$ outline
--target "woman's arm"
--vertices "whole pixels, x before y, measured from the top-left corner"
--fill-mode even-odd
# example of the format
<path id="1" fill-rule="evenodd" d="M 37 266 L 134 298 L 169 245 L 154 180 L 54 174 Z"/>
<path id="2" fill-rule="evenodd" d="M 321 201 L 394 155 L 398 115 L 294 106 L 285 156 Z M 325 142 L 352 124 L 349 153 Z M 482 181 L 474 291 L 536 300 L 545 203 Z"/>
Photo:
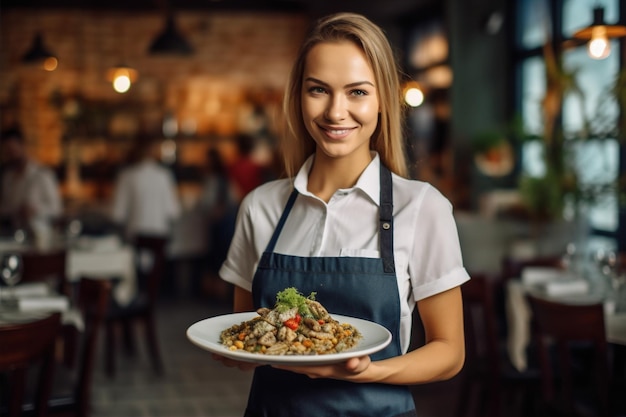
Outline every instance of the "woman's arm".
<path id="1" fill-rule="evenodd" d="M 402 385 L 411 385 L 448 379 L 456 375 L 462 368 L 465 358 L 465 350 L 462 300 L 460 286 L 417 302 L 418 308 L 425 330 L 426 344 L 404 355 L 375 362 L 371 362 L 369 357 L 353 358 L 342 364 L 316 367 L 279 367 L 306 374 L 313 378 L 323 377 L 350 380 L 358 382 L 379 382 Z"/>
<path id="2" fill-rule="evenodd" d="M 421 383 L 448 379 L 453 377 L 462 369 L 465 359 L 465 346 L 463 316 L 462 296 L 460 286 L 420 301 L 418 305 L 419 312 L 425 331 L 425 345 L 403 356 L 389 360 L 389 362 L 397 360 L 406 368 L 403 372 L 389 375 L 385 381 L 392 383 Z M 387 367 L 389 365 L 383 362 L 381 366 Z"/>

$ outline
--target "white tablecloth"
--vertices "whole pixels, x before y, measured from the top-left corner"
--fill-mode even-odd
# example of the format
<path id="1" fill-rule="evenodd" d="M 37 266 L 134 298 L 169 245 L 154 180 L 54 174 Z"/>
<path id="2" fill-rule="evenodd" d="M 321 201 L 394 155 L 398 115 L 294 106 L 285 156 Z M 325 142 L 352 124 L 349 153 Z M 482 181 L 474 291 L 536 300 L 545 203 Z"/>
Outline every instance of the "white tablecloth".
<path id="1" fill-rule="evenodd" d="M 17 252 L 25 250 L 27 246 L 21 243 L 19 243 L 12 239 L 1 238 L 0 241 L 0 254 L 4 253 L 5 252 L 12 252 L 17 251 Z"/>
<path id="2" fill-rule="evenodd" d="M 105 236 L 101 237 L 82 237 L 71 244 L 64 242 L 63 247 L 68 246 L 67 252 L 66 277 L 70 282 L 77 282 L 82 276 L 100 279 L 117 279 L 121 281 L 113 288 L 113 296 L 120 305 L 127 305 L 133 299 L 136 293 L 135 251 L 131 246 L 123 244 L 117 236 Z M 11 240 L 0 240 L 0 253 L 11 251 L 24 251 L 33 249 L 32 246 L 17 243 Z"/>
<path id="3" fill-rule="evenodd" d="M 577 285 L 571 285 L 572 292 L 568 294 L 564 292 L 557 295 L 549 295 L 545 292 L 541 293 L 537 286 L 538 282 L 534 280 L 513 279 L 506 284 L 506 312 L 508 328 L 507 349 L 509 357 L 513 365 L 520 371 L 524 371 L 527 367 L 526 349 L 530 341 L 530 329 L 531 309 L 525 296 L 526 292 L 534 292 L 549 299 L 572 304 L 587 304 L 603 302 L 605 295 L 601 289 L 592 284 L 588 287 L 588 291 L 582 291 L 582 287 Z M 608 342 L 626 345 L 626 312 L 615 313 L 609 309 L 605 309 L 605 323 Z M 547 280 L 563 278 L 556 274 L 546 274 Z"/>
<path id="4" fill-rule="evenodd" d="M 607 314 L 605 316 L 606 323 L 607 342 L 616 344 L 626 345 L 626 313 L 620 312 L 621 313 Z"/>
<path id="5" fill-rule="evenodd" d="M 69 282 L 75 282 L 82 277 L 87 277 L 101 279 L 108 279 L 119 278 L 120 282 L 113 288 L 113 295 L 118 303 L 122 305 L 126 305 L 132 300 L 136 293 L 136 278 L 134 258 L 134 249 L 130 246 L 125 245 L 105 250 L 94 250 L 72 249 L 68 250 L 66 271 Z"/>

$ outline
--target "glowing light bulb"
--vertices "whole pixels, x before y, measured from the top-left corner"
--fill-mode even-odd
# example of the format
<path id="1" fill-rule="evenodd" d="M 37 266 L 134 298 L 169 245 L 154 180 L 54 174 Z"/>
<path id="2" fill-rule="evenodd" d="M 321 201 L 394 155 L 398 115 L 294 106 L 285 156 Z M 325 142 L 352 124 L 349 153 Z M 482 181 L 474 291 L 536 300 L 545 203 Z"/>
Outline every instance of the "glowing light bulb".
<path id="1" fill-rule="evenodd" d="M 107 76 L 108 79 L 112 84 L 114 90 L 119 93 L 126 93 L 130 88 L 137 78 L 137 71 L 127 66 L 123 65 L 118 66 L 113 68 L 108 71 Z"/>
<path id="2" fill-rule="evenodd" d="M 58 64 L 58 61 L 56 57 L 49 57 L 44 60 L 43 64 L 43 68 L 47 71 L 53 71 L 57 68 Z"/>
<path id="3" fill-rule="evenodd" d="M 592 35 L 591 39 L 588 44 L 588 53 L 591 58 L 596 59 L 604 59 L 609 56 L 611 51 L 610 44 L 609 40 L 606 33 L 606 28 L 603 26 L 595 26 L 592 31 Z"/>
<path id="4" fill-rule="evenodd" d="M 423 103 L 424 99 L 424 94 L 420 89 L 415 87 L 411 87 L 406 90 L 404 98 L 407 104 L 412 107 L 418 107 Z"/>
<path id="5" fill-rule="evenodd" d="M 113 87 L 115 91 L 119 93 L 123 93 L 127 92 L 130 88 L 131 84 L 131 81 L 128 75 L 123 74 L 121 75 L 116 76 L 113 82 Z"/>

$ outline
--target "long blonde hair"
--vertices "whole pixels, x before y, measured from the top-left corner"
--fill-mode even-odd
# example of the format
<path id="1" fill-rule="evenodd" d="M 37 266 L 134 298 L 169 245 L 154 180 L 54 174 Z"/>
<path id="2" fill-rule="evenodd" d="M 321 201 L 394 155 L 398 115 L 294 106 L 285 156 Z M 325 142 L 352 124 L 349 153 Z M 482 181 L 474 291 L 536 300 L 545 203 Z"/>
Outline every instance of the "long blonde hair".
<path id="1" fill-rule="evenodd" d="M 373 71 L 380 103 L 380 112 L 378 126 L 370 141 L 370 147 L 379 153 L 382 163 L 398 175 L 407 177 L 407 168 L 402 133 L 402 109 L 398 67 L 390 44 L 382 29 L 362 15 L 351 13 L 337 13 L 318 20 L 302 44 L 291 72 L 285 93 L 283 104 L 286 128 L 284 133 L 282 150 L 285 170 L 288 177 L 292 177 L 304 162 L 315 150 L 315 143 L 303 123 L 301 98 L 303 73 L 308 52 L 317 44 L 327 42 L 350 41 L 359 47 L 364 53 Z"/>

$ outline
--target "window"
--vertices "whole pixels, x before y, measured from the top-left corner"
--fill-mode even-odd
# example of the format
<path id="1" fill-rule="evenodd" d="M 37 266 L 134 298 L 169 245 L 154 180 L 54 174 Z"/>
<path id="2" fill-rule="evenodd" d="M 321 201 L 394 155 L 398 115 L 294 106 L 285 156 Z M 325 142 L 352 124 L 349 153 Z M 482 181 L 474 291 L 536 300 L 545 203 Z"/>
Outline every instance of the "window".
<path id="1" fill-rule="evenodd" d="M 564 135 L 581 183 L 587 186 L 603 184 L 616 179 L 619 173 L 619 143 L 614 135 L 619 113 L 618 106 L 609 93 L 619 72 L 619 46 L 617 40 L 611 40 L 612 53 L 606 59 L 596 60 L 588 56 L 586 45 L 564 48 L 562 54 L 563 69 L 572 74 L 574 82 L 579 88 L 580 94 L 570 88 L 563 98 L 561 123 Z M 619 9 L 618 0 L 598 0 L 590 1 L 568 0 L 517 0 L 517 19 L 518 27 L 516 43 L 519 51 L 517 66 L 519 85 L 518 105 L 524 131 L 533 135 L 542 135 L 544 125 L 541 104 L 546 92 L 546 70 L 542 46 L 554 29 L 561 32 L 554 35 L 554 39 L 570 39 L 575 31 L 592 23 L 593 7 L 604 7 L 606 23 L 618 22 Z M 589 218 L 591 227 L 597 233 L 615 237 L 618 227 L 618 205 L 614 194 L 608 193 L 600 196 L 590 208 Z M 522 148 L 522 170 L 527 175 L 541 177 L 546 169 L 542 155 L 542 148 L 539 142 L 528 142 Z M 575 140 L 582 137 L 587 140 Z"/>

